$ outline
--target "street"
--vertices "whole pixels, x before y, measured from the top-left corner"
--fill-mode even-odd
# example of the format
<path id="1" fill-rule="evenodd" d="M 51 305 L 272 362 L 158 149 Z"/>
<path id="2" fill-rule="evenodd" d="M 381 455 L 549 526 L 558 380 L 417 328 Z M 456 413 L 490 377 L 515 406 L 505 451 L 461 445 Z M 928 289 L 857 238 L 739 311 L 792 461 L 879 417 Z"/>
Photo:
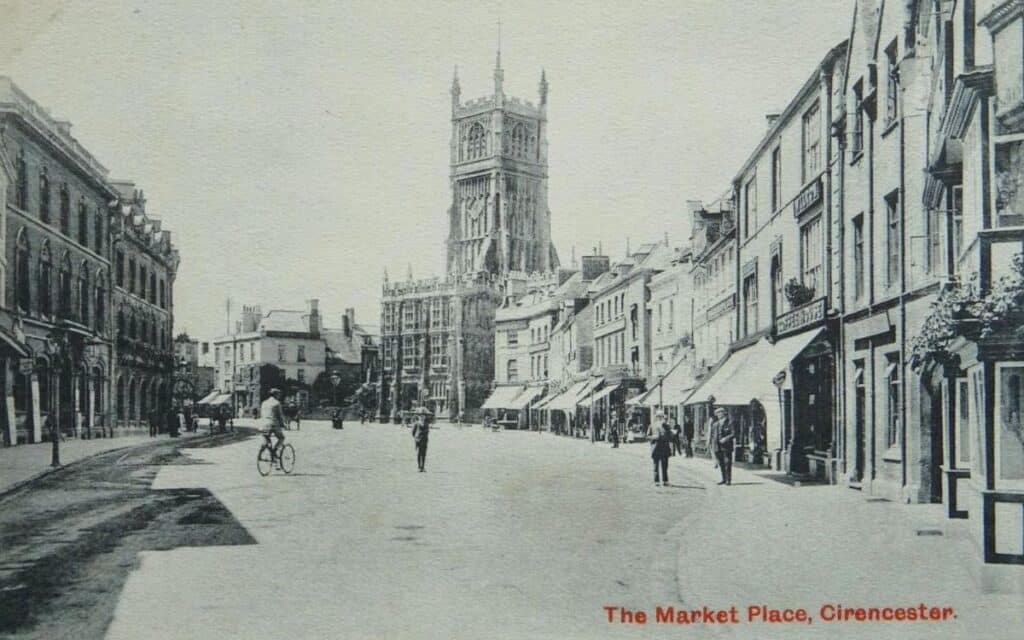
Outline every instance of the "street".
<path id="1" fill-rule="evenodd" d="M 676 600 L 677 525 L 705 499 L 703 486 L 674 465 L 673 487 L 654 487 L 646 445 L 613 450 L 606 445 L 530 432 L 494 432 L 445 424 L 431 434 L 426 473 L 418 473 L 410 432 L 396 425 L 348 423 L 341 432 L 324 423 L 304 422 L 302 430 L 287 432 L 298 456 L 294 474 L 259 477 L 255 464 L 258 439 L 222 447 L 187 451 L 199 464 L 162 467 L 153 484 L 154 490 L 210 490 L 256 541 L 256 545 L 183 548 L 142 552 L 140 565 L 127 580 L 107 636 L 112 639 L 241 637 L 255 632 L 267 637 L 323 638 L 330 637 L 514 637 L 533 638 L 621 636 L 624 630 L 604 623 L 603 605 L 643 606 Z"/>

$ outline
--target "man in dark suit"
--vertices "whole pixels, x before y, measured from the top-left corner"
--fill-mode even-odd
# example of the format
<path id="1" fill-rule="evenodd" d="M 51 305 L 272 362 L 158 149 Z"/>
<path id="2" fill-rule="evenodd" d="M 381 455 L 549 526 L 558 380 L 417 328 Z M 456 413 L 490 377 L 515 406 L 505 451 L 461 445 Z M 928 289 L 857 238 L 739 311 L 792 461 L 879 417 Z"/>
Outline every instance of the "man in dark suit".
<path id="1" fill-rule="evenodd" d="M 654 466 L 654 479 L 656 487 L 659 483 L 669 486 L 668 469 L 668 459 L 672 452 L 672 435 L 666 417 L 662 412 L 656 416 L 660 424 L 653 433 L 651 439 L 651 455 Z"/>
<path id="2" fill-rule="evenodd" d="M 683 433 L 685 453 L 686 457 L 691 458 L 693 457 L 693 449 L 694 425 L 692 417 L 684 417 Z"/>
<path id="3" fill-rule="evenodd" d="M 429 434 L 429 415 L 424 412 L 417 415 L 414 420 L 414 425 L 412 429 L 412 436 L 414 440 L 417 456 L 417 463 L 420 472 L 425 472 L 425 462 L 427 450 Z"/>
<path id="4" fill-rule="evenodd" d="M 709 431 L 709 446 L 717 461 L 723 479 L 717 484 L 731 485 L 731 472 L 735 433 L 732 423 L 725 408 L 719 406 L 715 411 L 715 416 L 711 423 Z"/>

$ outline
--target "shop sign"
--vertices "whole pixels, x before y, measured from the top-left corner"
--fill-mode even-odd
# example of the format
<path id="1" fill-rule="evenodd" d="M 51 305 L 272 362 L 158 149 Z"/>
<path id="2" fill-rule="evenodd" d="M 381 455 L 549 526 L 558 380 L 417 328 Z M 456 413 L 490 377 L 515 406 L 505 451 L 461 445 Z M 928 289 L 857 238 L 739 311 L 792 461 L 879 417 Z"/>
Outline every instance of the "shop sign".
<path id="1" fill-rule="evenodd" d="M 822 297 L 812 302 L 802 306 L 778 317 L 776 321 L 776 335 L 780 336 L 798 332 L 824 322 L 826 315 L 826 298 Z"/>
<path id="2" fill-rule="evenodd" d="M 709 308 L 706 314 L 708 320 L 711 320 L 720 316 L 734 308 L 736 303 L 736 295 L 733 294 Z"/>
<path id="3" fill-rule="evenodd" d="M 797 197 L 793 202 L 793 212 L 795 217 L 799 217 L 810 208 L 820 202 L 822 198 L 822 184 L 819 178 L 805 188 Z"/>

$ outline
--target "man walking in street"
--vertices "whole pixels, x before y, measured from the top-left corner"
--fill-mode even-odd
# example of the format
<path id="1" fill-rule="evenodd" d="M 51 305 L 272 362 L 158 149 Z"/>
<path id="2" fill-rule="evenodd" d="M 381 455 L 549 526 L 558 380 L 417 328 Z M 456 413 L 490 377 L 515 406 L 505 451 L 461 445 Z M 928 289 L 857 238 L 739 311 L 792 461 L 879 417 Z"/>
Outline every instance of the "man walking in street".
<path id="1" fill-rule="evenodd" d="M 674 456 L 682 453 L 682 430 L 678 422 L 678 418 L 674 418 L 671 429 L 672 439 L 672 455 Z"/>
<path id="2" fill-rule="evenodd" d="M 420 472 L 425 472 L 425 464 L 429 434 L 429 416 L 424 412 L 417 415 L 412 431 L 412 436 L 414 440 L 417 456 L 417 463 Z"/>
<path id="3" fill-rule="evenodd" d="M 672 453 L 671 442 L 672 437 L 666 416 L 659 412 L 656 417 L 660 423 L 656 431 L 652 434 L 651 443 L 651 455 L 654 466 L 654 479 L 656 487 L 659 483 L 665 486 L 669 486 L 668 469 L 668 459 Z"/>
<path id="4" fill-rule="evenodd" d="M 715 410 L 715 416 L 709 429 L 709 445 L 716 458 L 722 478 L 718 485 L 731 485 L 731 474 L 733 450 L 735 435 L 733 425 L 729 419 L 726 409 L 718 406 Z"/>

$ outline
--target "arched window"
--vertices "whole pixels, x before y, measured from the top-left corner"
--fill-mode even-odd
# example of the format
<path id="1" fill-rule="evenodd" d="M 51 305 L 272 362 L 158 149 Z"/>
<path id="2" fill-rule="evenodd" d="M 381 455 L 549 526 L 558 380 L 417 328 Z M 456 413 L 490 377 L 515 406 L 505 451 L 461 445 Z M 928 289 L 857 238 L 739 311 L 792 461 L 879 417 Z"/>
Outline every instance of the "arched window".
<path id="1" fill-rule="evenodd" d="M 105 277 L 102 271 L 98 271 L 96 277 L 95 294 L 95 328 L 98 333 L 102 333 L 106 330 L 105 323 L 105 315 L 106 311 L 105 302 Z"/>
<path id="2" fill-rule="evenodd" d="M 60 190 L 59 196 L 60 218 L 60 229 L 63 234 L 70 235 L 70 194 L 66 184 L 62 184 Z"/>
<path id="3" fill-rule="evenodd" d="M 40 174 L 39 185 L 40 200 L 39 205 L 39 213 L 41 221 L 45 223 L 50 223 L 50 186 L 48 174 L 46 167 L 43 167 Z"/>
<path id="4" fill-rule="evenodd" d="M 166 309 L 165 284 L 163 280 L 159 281 L 159 307 Z"/>
<path id="5" fill-rule="evenodd" d="M 60 282 L 59 286 L 60 304 L 60 311 L 63 318 L 71 317 L 73 308 L 72 303 L 72 269 L 69 255 L 66 251 L 62 258 L 60 268 Z"/>
<path id="6" fill-rule="evenodd" d="M 149 301 L 152 304 L 156 304 L 157 300 L 157 280 L 155 270 L 150 274 Z"/>
<path id="7" fill-rule="evenodd" d="M 94 241 L 96 250 L 98 253 L 102 253 L 104 246 L 104 213 L 101 206 L 96 208 L 94 220 Z"/>
<path id="8" fill-rule="evenodd" d="M 77 236 L 79 244 L 80 244 L 84 247 L 88 246 L 88 209 L 85 200 L 80 200 L 78 207 Z"/>
<path id="9" fill-rule="evenodd" d="M 516 156 L 522 156 L 526 154 L 527 136 L 525 124 L 519 123 L 514 126 L 512 133 L 512 153 Z"/>
<path id="10" fill-rule="evenodd" d="M 87 263 L 83 261 L 80 266 L 79 279 L 79 289 L 78 293 L 79 301 L 79 321 L 85 325 L 90 325 L 90 301 L 92 297 L 92 289 L 90 284 L 89 267 Z"/>
<path id="11" fill-rule="evenodd" d="M 16 161 L 16 203 L 19 208 L 23 210 L 27 210 L 28 204 L 28 174 L 24 151 L 22 148 Z"/>
<path id="12" fill-rule="evenodd" d="M 52 315 L 52 277 L 53 265 L 49 242 L 44 240 L 40 253 L 39 261 L 37 293 L 38 297 L 38 310 L 41 315 Z"/>
<path id="13" fill-rule="evenodd" d="M 130 317 L 128 325 L 129 333 L 129 338 L 133 340 L 137 338 L 137 325 L 135 316 L 134 311 L 132 311 Z"/>
<path id="14" fill-rule="evenodd" d="M 27 313 L 30 309 L 30 248 L 27 237 L 26 231 L 23 227 L 18 234 L 16 242 L 16 249 L 17 255 L 15 267 L 15 277 L 16 281 L 15 288 L 17 306 L 23 311 Z"/>
<path id="15" fill-rule="evenodd" d="M 119 308 L 117 314 L 117 335 L 118 339 L 122 339 L 125 337 L 126 323 L 125 313 L 123 308 Z"/>
<path id="16" fill-rule="evenodd" d="M 481 157 L 486 153 L 486 133 L 484 127 L 479 123 L 474 123 L 470 128 L 467 147 L 467 155 L 469 159 L 473 159 Z"/>

